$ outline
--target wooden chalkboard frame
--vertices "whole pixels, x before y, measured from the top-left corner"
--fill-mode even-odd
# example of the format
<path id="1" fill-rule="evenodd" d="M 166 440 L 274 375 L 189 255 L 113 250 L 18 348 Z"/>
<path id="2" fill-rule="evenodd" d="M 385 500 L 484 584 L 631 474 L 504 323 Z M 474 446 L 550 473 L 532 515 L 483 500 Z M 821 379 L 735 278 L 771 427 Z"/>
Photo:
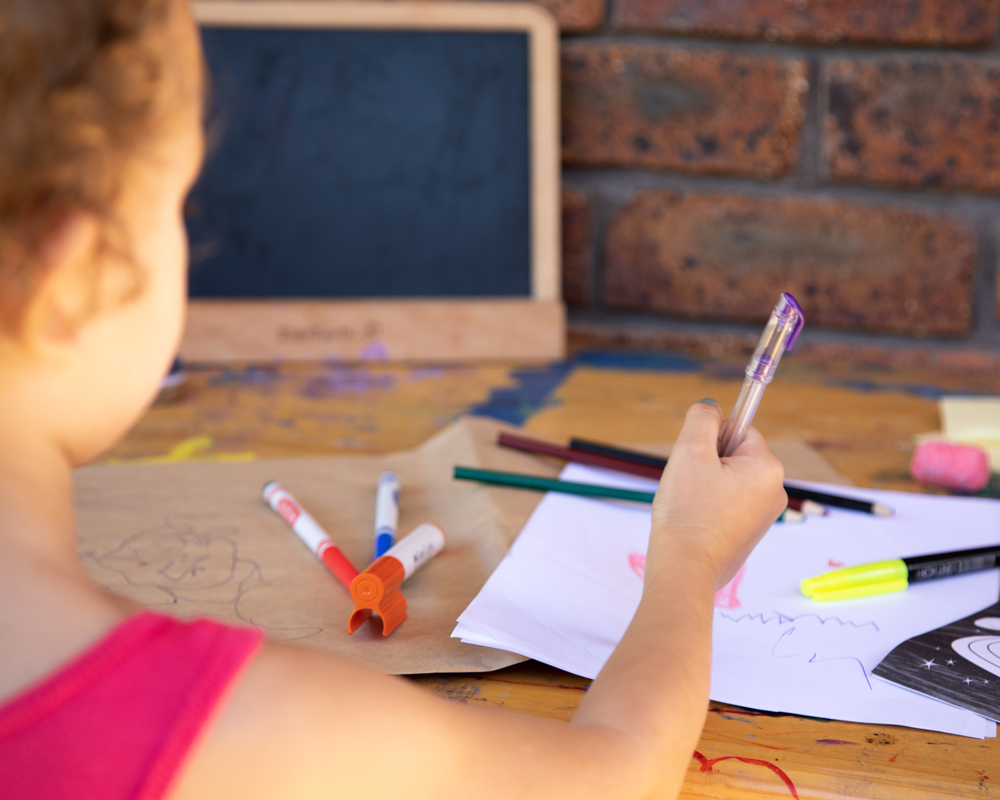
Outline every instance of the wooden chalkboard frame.
<path id="1" fill-rule="evenodd" d="M 558 31 L 552 16 L 535 4 L 503 2 L 354 2 L 338 0 L 194 0 L 192 9 L 201 26 L 525 32 L 529 39 L 531 177 L 531 296 L 522 298 L 358 299 L 190 300 L 181 357 L 195 362 L 296 360 L 336 360 L 348 362 L 370 360 L 451 362 L 478 360 L 545 361 L 565 355 L 565 310 L 560 293 L 560 179 L 558 113 Z"/>

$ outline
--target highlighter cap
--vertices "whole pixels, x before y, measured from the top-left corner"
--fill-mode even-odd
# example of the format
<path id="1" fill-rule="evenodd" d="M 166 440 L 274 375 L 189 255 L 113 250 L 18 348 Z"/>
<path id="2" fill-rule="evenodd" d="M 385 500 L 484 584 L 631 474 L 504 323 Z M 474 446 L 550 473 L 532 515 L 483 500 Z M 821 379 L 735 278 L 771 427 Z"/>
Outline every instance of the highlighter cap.
<path id="1" fill-rule="evenodd" d="M 816 577 L 804 579 L 801 583 L 801 592 L 806 596 L 817 602 L 828 602 L 876 595 L 904 590 L 908 587 L 908 569 L 903 559 L 892 559 L 833 571 Z"/>

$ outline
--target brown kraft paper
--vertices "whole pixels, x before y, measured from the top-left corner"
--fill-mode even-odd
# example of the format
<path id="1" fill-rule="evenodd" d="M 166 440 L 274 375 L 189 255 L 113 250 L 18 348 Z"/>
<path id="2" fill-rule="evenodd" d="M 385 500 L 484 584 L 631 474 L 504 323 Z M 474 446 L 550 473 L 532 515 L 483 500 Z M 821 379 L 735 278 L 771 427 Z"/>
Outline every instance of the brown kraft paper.
<path id="1" fill-rule="evenodd" d="M 556 477 L 563 462 L 495 446 L 498 432 L 518 430 L 487 418 L 463 417 L 414 450 L 375 456 L 331 456 L 231 462 L 188 462 L 172 464 L 111 464 L 83 467 L 76 472 L 78 550 L 93 581 L 159 612 L 186 618 L 204 614 L 234 625 L 256 625 L 272 641 L 292 641 L 350 658 L 391 674 L 491 671 L 526 660 L 517 654 L 462 643 L 449 637 L 457 619 L 499 563 L 542 495 L 532 491 L 487 486 L 451 479 L 455 464 Z M 277 479 L 302 504 L 360 570 L 372 560 L 375 495 L 378 476 L 390 468 L 401 478 L 399 538 L 423 522 L 436 522 L 447 532 L 446 550 L 403 584 L 409 618 L 387 638 L 367 624 L 350 637 L 346 625 L 353 606 L 348 592 L 260 497 L 264 483 Z M 771 442 L 791 478 L 848 484 L 817 452 L 801 442 Z M 648 446 L 647 450 L 666 454 L 670 447 Z"/>

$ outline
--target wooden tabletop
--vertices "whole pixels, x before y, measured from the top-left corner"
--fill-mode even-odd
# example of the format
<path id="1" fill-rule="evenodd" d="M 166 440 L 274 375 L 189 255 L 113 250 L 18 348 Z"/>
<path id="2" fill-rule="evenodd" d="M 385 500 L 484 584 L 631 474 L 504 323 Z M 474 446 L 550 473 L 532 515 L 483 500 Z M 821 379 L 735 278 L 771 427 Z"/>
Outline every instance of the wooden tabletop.
<path id="1" fill-rule="evenodd" d="M 713 396 L 728 410 L 736 399 L 745 363 L 732 361 L 700 361 L 678 356 L 581 352 L 565 363 L 543 367 L 501 365 L 445 367 L 309 365 L 204 367 L 192 369 L 180 396 L 155 406 L 107 457 L 122 460 L 165 455 L 177 444 L 196 435 L 212 437 L 211 453 L 252 453 L 258 456 L 385 452 L 415 446 L 456 417 L 471 410 L 523 425 L 527 433 L 560 442 L 576 435 L 620 443 L 674 440 L 689 404 Z M 962 795 L 988 798 L 1000 794 L 1000 743 L 890 726 L 874 726 L 760 712 L 712 703 L 702 738 L 692 760 L 681 797 L 835 797 L 924 798 Z M 805 439 L 858 485 L 918 491 L 907 475 L 912 435 L 940 428 L 936 400 L 943 393 L 1000 394 L 1000 377 L 982 373 L 857 371 L 800 367 L 789 357 L 754 420 L 766 437 Z M 533 661 L 496 672 L 477 675 L 430 675 L 411 678 L 430 692 L 457 702 L 490 705 L 561 720 L 570 720 L 590 682 Z"/>

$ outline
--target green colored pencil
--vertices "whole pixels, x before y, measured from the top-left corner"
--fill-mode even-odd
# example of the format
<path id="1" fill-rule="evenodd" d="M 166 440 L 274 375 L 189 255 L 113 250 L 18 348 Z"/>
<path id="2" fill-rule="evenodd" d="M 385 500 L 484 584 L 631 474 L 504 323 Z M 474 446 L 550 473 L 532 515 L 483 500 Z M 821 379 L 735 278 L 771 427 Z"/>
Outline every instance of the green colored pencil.
<path id="1" fill-rule="evenodd" d="M 601 498 L 634 501 L 648 504 L 653 502 L 654 493 L 572 482 L 521 474 L 456 466 L 454 470 L 454 478 L 510 487 L 546 491 Z"/>

